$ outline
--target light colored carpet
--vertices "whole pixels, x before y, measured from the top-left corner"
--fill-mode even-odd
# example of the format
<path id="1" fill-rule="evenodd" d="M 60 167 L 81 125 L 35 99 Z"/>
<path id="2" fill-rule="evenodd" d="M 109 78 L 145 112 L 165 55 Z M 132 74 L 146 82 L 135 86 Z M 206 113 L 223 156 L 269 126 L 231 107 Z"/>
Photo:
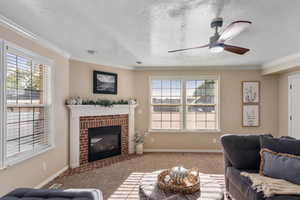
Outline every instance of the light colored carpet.
<path id="1" fill-rule="evenodd" d="M 138 199 L 138 188 L 139 182 L 145 172 L 150 172 L 162 169 L 166 169 L 181 164 L 188 168 L 197 167 L 202 173 L 217 174 L 223 174 L 224 169 L 223 156 L 221 153 L 145 153 L 143 156 L 121 162 L 105 167 L 67 177 L 60 178 L 55 180 L 54 183 L 60 183 L 62 184 L 61 188 L 99 188 L 103 193 L 104 199 L 113 200 L 129 199 L 131 200 Z"/>

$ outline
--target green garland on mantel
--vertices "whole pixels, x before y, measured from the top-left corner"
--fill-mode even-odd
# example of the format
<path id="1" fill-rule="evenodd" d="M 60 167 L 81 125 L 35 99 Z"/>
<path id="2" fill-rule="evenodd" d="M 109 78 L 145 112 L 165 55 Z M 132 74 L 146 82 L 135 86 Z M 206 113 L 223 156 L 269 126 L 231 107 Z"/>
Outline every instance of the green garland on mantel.
<path id="1" fill-rule="evenodd" d="M 99 100 L 94 101 L 96 100 L 84 100 L 82 101 L 82 105 L 97 105 L 106 107 L 110 107 L 114 105 L 126 105 L 130 103 L 126 100 L 118 100 L 118 101 L 103 99 L 97 99 Z"/>
<path id="2" fill-rule="evenodd" d="M 85 100 L 77 98 L 72 98 L 67 100 L 66 101 L 66 105 L 93 105 L 97 106 L 110 107 L 114 105 L 128 105 L 129 103 L 129 101 L 127 100 L 117 100 L 99 99 L 95 100 L 85 99 Z"/>

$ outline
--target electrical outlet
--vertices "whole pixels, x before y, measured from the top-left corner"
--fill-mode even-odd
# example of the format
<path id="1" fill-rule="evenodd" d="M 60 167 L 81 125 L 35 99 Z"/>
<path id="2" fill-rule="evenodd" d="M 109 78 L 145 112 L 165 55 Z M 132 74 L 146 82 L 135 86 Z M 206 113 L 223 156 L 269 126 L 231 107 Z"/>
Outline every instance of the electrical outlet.
<path id="1" fill-rule="evenodd" d="M 217 139 L 215 138 L 213 138 L 213 143 L 217 143 Z"/>
<path id="2" fill-rule="evenodd" d="M 47 166 L 46 162 L 43 162 L 42 165 L 44 171 L 47 171 Z"/>

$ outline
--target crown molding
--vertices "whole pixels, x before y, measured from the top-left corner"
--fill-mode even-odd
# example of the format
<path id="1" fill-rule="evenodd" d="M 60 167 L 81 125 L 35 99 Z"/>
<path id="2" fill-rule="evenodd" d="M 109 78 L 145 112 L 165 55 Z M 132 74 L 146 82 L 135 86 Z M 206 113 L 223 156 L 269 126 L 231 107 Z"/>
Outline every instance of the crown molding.
<path id="1" fill-rule="evenodd" d="M 28 30 L 9 19 L 0 14 L 0 25 L 1 25 L 18 34 L 45 47 L 59 54 L 68 59 L 71 57 L 71 54 L 64 50 L 58 47 L 52 43 L 47 40 L 44 39 Z"/>
<path id="2" fill-rule="evenodd" d="M 267 62 L 262 65 L 262 69 L 267 69 L 275 67 L 279 67 L 281 65 L 287 65 L 287 68 L 289 68 L 291 67 L 288 67 L 288 63 L 292 62 L 298 59 L 300 60 L 300 52 L 299 52 L 286 56 L 282 57 L 278 59 L 273 60 L 269 62 Z M 300 66 L 300 61 L 299 64 Z"/>
<path id="3" fill-rule="evenodd" d="M 251 65 L 253 66 L 245 65 L 241 65 L 239 66 L 174 66 L 170 67 L 164 66 L 158 67 L 160 66 L 135 66 L 133 69 L 137 71 L 155 71 L 155 70 L 159 71 L 178 70 L 178 71 L 183 70 L 260 70 L 262 66 L 258 65 Z"/>

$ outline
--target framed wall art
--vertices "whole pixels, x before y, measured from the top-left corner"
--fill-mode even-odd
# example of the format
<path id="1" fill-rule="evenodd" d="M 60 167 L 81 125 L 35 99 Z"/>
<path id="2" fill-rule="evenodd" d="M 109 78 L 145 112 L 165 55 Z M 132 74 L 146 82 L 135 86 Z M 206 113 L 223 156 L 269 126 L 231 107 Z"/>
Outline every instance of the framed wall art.
<path id="1" fill-rule="evenodd" d="M 243 81 L 242 84 L 243 102 L 243 103 L 247 104 L 248 103 L 259 103 L 260 99 L 260 82 L 258 81 Z"/>
<path id="2" fill-rule="evenodd" d="M 259 127 L 260 125 L 260 114 L 259 105 L 247 104 L 249 105 L 245 104 L 247 105 L 243 105 L 243 117 L 242 121 L 243 127 Z"/>
<path id="3" fill-rule="evenodd" d="M 117 89 L 118 83 L 117 85 L 118 79 L 118 75 L 114 73 L 111 73 L 99 71 L 93 71 L 93 93 L 100 94 L 117 94 Z"/>

